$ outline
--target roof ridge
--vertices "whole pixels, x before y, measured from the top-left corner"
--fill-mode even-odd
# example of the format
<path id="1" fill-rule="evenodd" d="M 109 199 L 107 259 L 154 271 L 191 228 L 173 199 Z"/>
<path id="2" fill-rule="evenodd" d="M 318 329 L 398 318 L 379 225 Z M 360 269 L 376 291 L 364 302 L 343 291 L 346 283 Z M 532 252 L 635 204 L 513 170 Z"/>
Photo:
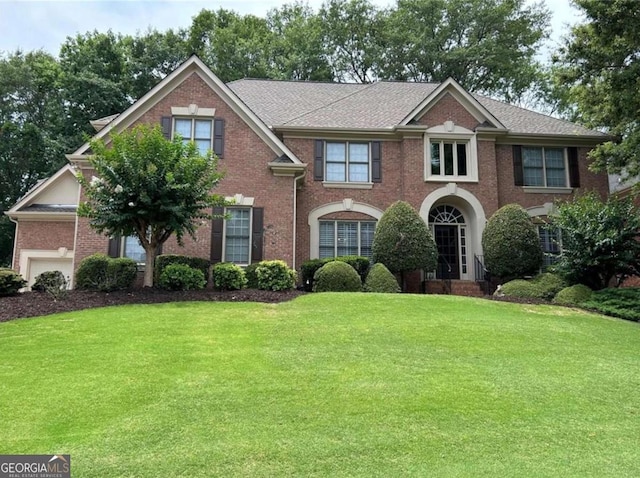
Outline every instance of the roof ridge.
<path id="1" fill-rule="evenodd" d="M 299 115 L 288 120 L 283 124 L 285 125 L 293 121 L 301 118 L 315 112 L 319 111 L 337 103 L 346 99 L 354 96 L 368 90 L 380 82 L 374 82 L 369 84 L 360 84 L 364 87 L 356 91 L 346 95 L 335 100 L 313 109 Z"/>
<path id="2" fill-rule="evenodd" d="M 244 81 L 261 81 L 279 83 L 285 83 L 308 84 L 316 84 L 336 86 L 340 85 L 355 86 L 367 86 L 370 84 L 366 84 L 354 82 L 353 83 L 345 82 L 324 81 L 320 80 L 297 80 L 287 79 L 265 78 L 258 78 L 246 77 L 240 79 L 234 80 L 227 83 L 227 85 L 234 83 L 238 83 Z M 379 83 L 380 81 L 376 82 L 372 82 L 371 84 Z"/>

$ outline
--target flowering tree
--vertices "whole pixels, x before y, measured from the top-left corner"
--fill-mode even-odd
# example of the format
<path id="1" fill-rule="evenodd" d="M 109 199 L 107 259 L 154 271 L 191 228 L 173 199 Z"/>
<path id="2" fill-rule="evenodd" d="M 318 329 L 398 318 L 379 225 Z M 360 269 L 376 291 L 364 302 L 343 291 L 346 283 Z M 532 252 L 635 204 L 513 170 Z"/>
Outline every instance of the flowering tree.
<path id="1" fill-rule="evenodd" d="M 89 160 L 96 174 L 89 180 L 79 175 L 87 200 L 79 206 L 78 215 L 89 218 L 91 227 L 98 232 L 111 236 L 137 236 L 146 253 L 144 286 L 153 287 L 153 270 L 158 249 L 172 234 L 176 235 L 178 243 L 182 245 L 185 233 L 194 238 L 198 225 L 211 218 L 212 207 L 224 205 L 224 198 L 211 192 L 223 177 L 217 170 L 217 158 L 203 157 L 193 142 L 184 145 L 181 139 L 167 140 L 158 126 L 140 125 L 131 130 L 118 134 L 112 134 L 109 146 L 102 140 L 91 141 L 92 155 Z"/>

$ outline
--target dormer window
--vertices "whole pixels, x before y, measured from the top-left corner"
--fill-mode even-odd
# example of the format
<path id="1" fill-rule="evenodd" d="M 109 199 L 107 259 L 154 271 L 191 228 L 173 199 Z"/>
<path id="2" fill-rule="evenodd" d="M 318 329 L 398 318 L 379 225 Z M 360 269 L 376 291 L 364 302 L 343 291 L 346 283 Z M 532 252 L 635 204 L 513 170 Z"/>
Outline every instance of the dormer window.
<path id="1" fill-rule="evenodd" d="M 468 182 L 478 182 L 477 152 L 477 144 L 474 132 L 455 125 L 449 121 L 444 124 L 428 129 L 425 135 L 425 181 Z"/>

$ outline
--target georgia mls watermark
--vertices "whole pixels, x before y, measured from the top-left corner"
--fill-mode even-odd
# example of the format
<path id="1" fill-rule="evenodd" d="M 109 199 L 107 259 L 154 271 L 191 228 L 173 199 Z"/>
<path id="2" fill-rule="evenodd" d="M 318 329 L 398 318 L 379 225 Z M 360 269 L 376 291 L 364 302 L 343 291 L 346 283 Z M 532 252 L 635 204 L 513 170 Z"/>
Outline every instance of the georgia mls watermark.
<path id="1" fill-rule="evenodd" d="M 70 478 L 70 455 L 0 455 L 0 478 Z"/>

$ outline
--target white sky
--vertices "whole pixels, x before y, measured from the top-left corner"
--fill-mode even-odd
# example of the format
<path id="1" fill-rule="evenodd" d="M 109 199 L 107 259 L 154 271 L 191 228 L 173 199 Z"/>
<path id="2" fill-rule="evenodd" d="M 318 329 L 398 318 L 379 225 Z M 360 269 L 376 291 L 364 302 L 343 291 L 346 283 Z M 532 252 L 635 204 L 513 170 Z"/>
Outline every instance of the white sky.
<path id="1" fill-rule="evenodd" d="M 109 29 L 124 34 L 133 34 L 151 27 L 161 31 L 171 28 L 188 27 L 192 18 L 202 9 L 216 10 L 220 8 L 234 10 L 242 14 L 251 13 L 263 17 L 268 10 L 294 0 L 240 0 L 204 1 L 182 0 L 165 1 L 151 0 L 48 0 L 33 1 L 29 0 L 0 0 L 0 51 L 9 52 L 19 48 L 28 51 L 41 48 L 55 55 L 58 54 L 60 46 L 68 36 L 95 30 L 103 32 Z M 546 0 L 546 4 L 553 11 L 552 28 L 552 41 L 548 48 L 553 49 L 561 35 L 567 34 L 567 26 L 578 22 L 579 18 L 576 11 L 570 4 L 570 0 Z M 323 0 L 309 0 L 308 3 L 317 11 Z M 385 6 L 395 3 L 387 0 L 372 0 L 376 5 Z"/>

